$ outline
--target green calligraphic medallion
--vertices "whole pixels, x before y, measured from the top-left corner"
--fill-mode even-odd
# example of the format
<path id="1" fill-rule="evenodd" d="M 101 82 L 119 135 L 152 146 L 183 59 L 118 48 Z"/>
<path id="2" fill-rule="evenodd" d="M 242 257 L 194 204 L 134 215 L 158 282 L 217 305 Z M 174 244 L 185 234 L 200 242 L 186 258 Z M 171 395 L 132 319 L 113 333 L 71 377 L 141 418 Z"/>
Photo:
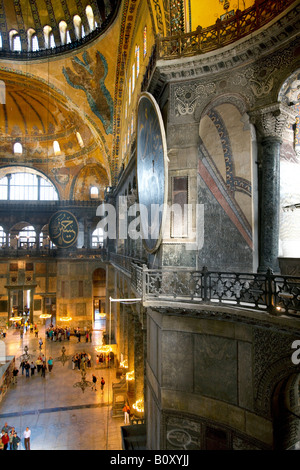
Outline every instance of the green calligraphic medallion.
<path id="1" fill-rule="evenodd" d="M 62 210 L 55 213 L 51 218 L 49 222 L 49 235 L 52 242 L 59 248 L 67 248 L 72 246 L 76 242 L 78 234 L 78 224 L 77 220 L 73 214 L 68 211 Z"/>
<path id="2" fill-rule="evenodd" d="M 141 95 L 138 106 L 137 129 L 137 173 L 138 195 L 140 210 L 140 218 L 141 230 L 144 244 L 148 252 L 152 253 L 157 250 L 161 242 L 166 215 L 167 193 L 167 186 L 168 182 L 167 171 L 167 150 L 166 139 L 163 121 L 159 107 L 153 96 L 150 93 L 146 92 Z"/>

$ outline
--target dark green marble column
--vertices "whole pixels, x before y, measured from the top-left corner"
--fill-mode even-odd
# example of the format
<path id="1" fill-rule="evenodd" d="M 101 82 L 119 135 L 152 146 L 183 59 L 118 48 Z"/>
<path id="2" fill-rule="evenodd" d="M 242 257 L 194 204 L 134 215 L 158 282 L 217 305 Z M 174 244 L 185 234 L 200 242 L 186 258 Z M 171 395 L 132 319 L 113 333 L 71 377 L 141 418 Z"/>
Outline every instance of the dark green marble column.
<path id="1" fill-rule="evenodd" d="M 275 272 L 279 272 L 278 254 L 279 238 L 279 223 L 280 201 L 280 153 L 281 139 L 274 137 L 268 137 L 263 139 L 261 143 L 262 151 L 260 174 L 261 179 L 260 184 L 260 188 L 261 194 L 259 211 L 260 215 L 259 254 L 259 263 L 258 272 L 265 272 L 269 267 Z"/>
<path id="2" fill-rule="evenodd" d="M 258 272 L 264 272 L 269 268 L 275 273 L 280 271 L 278 259 L 279 239 L 280 188 L 280 149 L 282 141 L 282 135 L 286 128 L 295 121 L 295 112 L 287 106 L 281 103 L 275 103 L 257 109 L 250 113 L 251 122 L 255 125 L 257 132 L 259 146 L 258 150 L 259 158 L 258 183 L 259 191 L 259 234 L 258 238 L 259 242 L 259 261 Z"/>

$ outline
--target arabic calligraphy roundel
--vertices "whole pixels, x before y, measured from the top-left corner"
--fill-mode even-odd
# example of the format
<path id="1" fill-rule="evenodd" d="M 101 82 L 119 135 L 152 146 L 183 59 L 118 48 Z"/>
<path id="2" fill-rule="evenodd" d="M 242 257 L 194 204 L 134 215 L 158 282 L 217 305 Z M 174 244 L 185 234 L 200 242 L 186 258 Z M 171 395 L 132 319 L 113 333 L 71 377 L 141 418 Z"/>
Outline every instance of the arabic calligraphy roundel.
<path id="1" fill-rule="evenodd" d="M 51 240 L 57 247 L 62 248 L 67 248 L 71 246 L 76 242 L 78 234 L 78 222 L 73 214 L 64 210 L 62 210 L 55 213 L 51 218 L 49 222 L 49 235 Z"/>

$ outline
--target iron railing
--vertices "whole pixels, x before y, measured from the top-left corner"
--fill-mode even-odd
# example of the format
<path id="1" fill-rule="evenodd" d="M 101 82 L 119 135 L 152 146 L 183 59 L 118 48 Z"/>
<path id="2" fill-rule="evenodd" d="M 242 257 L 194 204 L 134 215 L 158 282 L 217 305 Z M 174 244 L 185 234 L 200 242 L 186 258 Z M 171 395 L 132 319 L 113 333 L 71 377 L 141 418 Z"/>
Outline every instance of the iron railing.
<path id="1" fill-rule="evenodd" d="M 275 18 L 285 10 L 293 3 L 297 4 L 296 0 L 256 0 L 254 5 L 243 11 L 236 10 L 235 14 L 227 19 L 222 21 L 218 19 L 215 24 L 209 27 L 205 28 L 198 27 L 196 31 L 188 33 L 183 33 L 179 32 L 178 34 L 166 37 L 158 37 L 157 42 L 157 59 L 170 59 L 182 57 L 187 57 L 212 51 L 232 43 L 250 34 L 252 34 Z"/>
<path id="2" fill-rule="evenodd" d="M 155 269 L 149 269 L 144 265 L 139 267 L 132 262 L 131 269 L 131 284 L 137 295 L 141 296 L 144 302 L 155 304 L 158 301 L 176 302 L 182 304 L 189 302 L 197 304 L 204 304 L 230 306 L 253 309 L 273 314 L 295 316 L 300 318 L 300 277 L 274 274 L 269 270 L 265 273 L 243 273 L 211 272 L 204 267 L 201 271 L 178 267 Z"/>

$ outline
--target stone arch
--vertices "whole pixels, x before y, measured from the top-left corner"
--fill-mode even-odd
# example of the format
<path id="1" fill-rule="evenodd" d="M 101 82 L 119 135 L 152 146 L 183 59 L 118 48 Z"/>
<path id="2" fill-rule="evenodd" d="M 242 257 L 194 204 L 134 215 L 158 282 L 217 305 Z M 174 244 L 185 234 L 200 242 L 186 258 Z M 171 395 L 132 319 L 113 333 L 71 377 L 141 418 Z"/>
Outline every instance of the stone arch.
<path id="1" fill-rule="evenodd" d="M 272 412 L 274 435 L 274 450 L 298 449 L 300 444 L 300 415 L 299 417 L 300 405 L 299 401 L 300 395 L 300 372 L 288 376 L 287 378 L 281 380 L 275 387 L 272 397 Z"/>
<path id="2" fill-rule="evenodd" d="M 105 170 L 101 165 L 97 164 L 89 164 L 91 165 L 86 165 L 80 169 L 73 181 L 70 193 L 70 199 L 79 200 L 90 200 L 90 187 L 93 186 L 97 187 L 99 190 L 99 200 L 104 200 L 104 191 L 109 182 L 107 174 Z"/>
<path id="3" fill-rule="evenodd" d="M 300 211 L 291 212 L 300 201 L 299 179 L 300 177 L 300 69 L 298 68 L 285 79 L 280 88 L 278 95 L 278 101 L 295 112 L 295 123 L 289 125 L 283 134 L 280 152 L 280 213 L 279 236 L 280 243 L 279 248 L 279 256 L 284 258 L 300 256 L 299 240 L 300 236 Z"/>
<path id="4" fill-rule="evenodd" d="M 220 222 L 220 230 L 226 225 L 236 238 L 236 246 L 239 246 L 240 254 L 247 254 L 245 261 L 251 271 L 253 267 L 253 253 L 255 249 L 255 231 L 254 216 L 256 209 L 256 200 L 252 190 L 256 180 L 254 168 L 255 156 L 253 150 L 253 136 L 245 100 L 238 94 L 224 93 L 198 105 L 195 114 L 199 123 L 199 173 L 203 190 L 200 195 L 199 203 L 208 201 L 212 212 L 217 211 Z M 209 239 L 205 245 L 210 251 L 205 257 L 213 259 L 215 251 L 215 247 L 209 248 Z M 212 227 L 214 222 L 211 220 Z"/>
<path id="5" fill-rule="evenodd" d="M 257 385 L 255 400 L 255 409 L 261 414 L 270 419 L 272 416 L 272 397 L 278 384 L 286 380 L 295 373 L 300 373 L 300 369 L 294 365 L 291 359 L 291 352 L 270 364 L 266 367 Z"/>

